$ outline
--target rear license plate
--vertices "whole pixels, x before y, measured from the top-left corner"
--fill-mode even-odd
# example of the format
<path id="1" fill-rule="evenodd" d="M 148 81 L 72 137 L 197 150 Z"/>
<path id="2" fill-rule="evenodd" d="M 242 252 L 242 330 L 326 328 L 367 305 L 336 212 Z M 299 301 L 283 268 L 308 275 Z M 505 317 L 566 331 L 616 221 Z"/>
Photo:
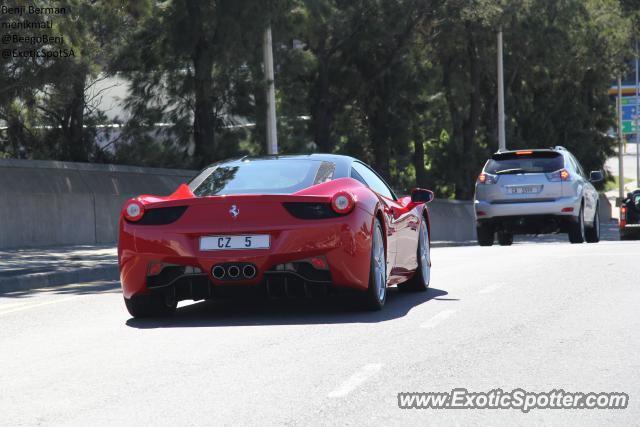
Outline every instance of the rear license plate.
<path id="1" fill-rule="evenodd" d="M 204 251 L 223 250 L 261 249 L 266 249 L 270 248 L 270 235 L 222 235 L 218 236 L 206 236 L 200 238 L 200 250 Z"/>
<path id="2" fill-rule="evenodd" d="M 513 194 L 536 194 L 540 192 L 541 190 L 541 186 L 535 185 L 531 185 L 529 186 L 516 186 L 508 187 L 507 189 L 508 193 Z"/>

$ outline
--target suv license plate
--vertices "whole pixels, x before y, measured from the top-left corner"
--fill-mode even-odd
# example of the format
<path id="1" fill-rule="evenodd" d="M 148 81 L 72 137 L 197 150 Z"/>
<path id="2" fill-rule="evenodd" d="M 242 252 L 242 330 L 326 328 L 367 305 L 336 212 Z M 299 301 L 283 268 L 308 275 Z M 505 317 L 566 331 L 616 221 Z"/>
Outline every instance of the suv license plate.
<path id="1" fill-rule="evenodd" d="M 540 186 L 515 186 L 513 187 L 509 187 L 507 191 L 511 194 L 535 194 L 540 192 Z"/>

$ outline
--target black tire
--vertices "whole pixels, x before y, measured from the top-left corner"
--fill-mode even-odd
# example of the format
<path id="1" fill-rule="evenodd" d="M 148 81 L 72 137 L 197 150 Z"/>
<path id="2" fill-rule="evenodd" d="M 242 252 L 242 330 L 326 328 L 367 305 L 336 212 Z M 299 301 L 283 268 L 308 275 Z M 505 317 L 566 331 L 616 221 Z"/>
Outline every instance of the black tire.
<path id="1" fill-rule="evenodd" d="M 585 239 L 587 243 L 596 243 L 600 241 L 600 223 L 599 216 L 598 207 L 596 207 L 596 212 L 594 218 L 593 226 L 586 229 L 585 232 Z"/>
<path id="2" fill-rule="evenodd" d="M 569 236 L 569 240 L 572 244 L 576 244 L 583 243 L 585 239 L 584 213 L 583 206 L 581 206 L 578 217 L 578 221 L 572 221 L 569 227 L 569 231 L 568 236 Z"/>
<path id="3" fill-rule="evenodd" d="M 371 310 L 381 310 L 386 302 L 387 289 L 386 285 L 387 279 L 387 274 L 386 255 L 384 245 L 384 234 L 381 226 L 377 218 L 374 221 L 372 237 L 372 244 L 370 262 L 370 273 L 368 286 L 367 290 L 364 294 L 364 308 Z M 380 283 L 385 286 L 380 287 Z"/>
<path id="4" fill-rule="evenodd" d="M 426 220 L 423 220 L 420 227 L 417 250 L 418 267 L 411 279 L 403 283 L 398 284 L 398 289 L 402 291 L 408 291 L 423 292 L 428 290 L 430 282 L 430 246 L 428 230 Z M 423 259 L 423 241 L 426 241 L 426 259 Z M 425 274 L 425 268 L 429 269 Z"/>
<path id="5" fill-rule="evenodd" d="M 166 317 L 170 316 L 176 311 L 177 303 L 175 300 L 169 301 L 161 295 L 139 295 L 130 299 L 124 298 L 126 307 L 131 316 L 135 318 L 143 318 Z"/>
<path id="6" fill-rule="evenodd" d="M 513 241 L 513 235 L 514 234 L 503 231 L 501 231 L 497 233 L 498 241 L 501 246 L 508 246 L 512 245 Z"/>
<path id="7" fill-rule="evenodd" d="M 480 246 L 492 246 L 494 242 L 494 238 L 495 232 L 493 227 L 488 225 L 477 225 L 477 241 Z"/>

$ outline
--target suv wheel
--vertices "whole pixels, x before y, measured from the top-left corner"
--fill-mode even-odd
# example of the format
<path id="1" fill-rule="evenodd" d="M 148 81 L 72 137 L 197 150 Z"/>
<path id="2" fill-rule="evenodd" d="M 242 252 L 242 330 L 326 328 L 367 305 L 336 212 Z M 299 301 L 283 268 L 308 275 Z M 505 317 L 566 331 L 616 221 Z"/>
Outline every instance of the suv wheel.
<path id="1" fill-rule="evenodd" d="M 583 243 L 585 239 L 584 213 L 583 206 L 581 206 L 578 217 L 576 221 L 571 222 L 569 229 L 569 240 L 572 244 Z"/>
<path id="2" fill-rule="evenodd" d="M 596 243 L 600 241 L 600 225 L 598 209 L 596 206 L 596 211 L 593 222 L 593 226 L 585 230 L 585 238 L 588 243 Z"/>
<path id="3" fill-rule="evenodd" d="M 499 231 L 497 234 L 499 244 L 502 246 L 510 246 L 513 242 L 513 234 L 508 232 L 503 231 Z"/>
<path id="4" fill-rule="evenodd" d="M 479 246 L 492 246 L 494 242 L 494 235 L 495 233 L 493 227 L 488 225 L 477 225 L 477 238 Z"/>

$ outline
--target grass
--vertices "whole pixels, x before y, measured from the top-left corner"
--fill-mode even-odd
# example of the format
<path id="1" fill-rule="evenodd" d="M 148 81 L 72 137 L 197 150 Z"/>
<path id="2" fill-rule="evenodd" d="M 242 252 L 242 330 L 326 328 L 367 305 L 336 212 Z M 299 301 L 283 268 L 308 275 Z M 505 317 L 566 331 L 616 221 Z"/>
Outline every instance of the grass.
<path id="1" fill-rule="evenodd" d="M 604 186 L 604 191 L 606 192 L 614 190 L 617 190 L 619 186 L 619 177 L 617 176 L 613 176 L 613 180 L 611 181 L 607 181 Z M 624 183 L 627 184 L 634 181 L 632 178 L 624 178 Z"/>

